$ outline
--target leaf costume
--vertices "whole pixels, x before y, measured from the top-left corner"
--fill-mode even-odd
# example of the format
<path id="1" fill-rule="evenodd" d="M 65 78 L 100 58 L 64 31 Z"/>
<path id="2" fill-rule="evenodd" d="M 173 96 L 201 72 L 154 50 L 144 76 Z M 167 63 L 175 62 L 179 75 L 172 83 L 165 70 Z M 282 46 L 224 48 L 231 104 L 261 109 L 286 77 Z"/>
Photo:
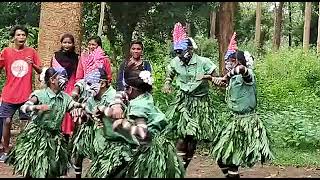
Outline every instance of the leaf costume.
<path id="1" fill-rule="evenodd" d="M 112 131 L 112 123 L 110 119 L 106 117 L 103 118 L 104 128 L 104 135 L 106 139 L 106 144 L 105 149 L 94 158 L 90 167 L 88 174 L 89 177 L 105 178 L 120 177 L 148 177 L 166 178 L 171 177 L 184 177 L 184 170 L 180 159 L 176 154 L 174 144 L 166 139 L 167 130 L 165 116 L 154 104 L 152 96 L 150 93 L 144 93 L 134 99 L 130 100 L 126 109 L 126 117 L 131 121 L 135 121 L 131 118 L 134 117 L 144 118 L 147 124 L 147 128 L 152 138 L 147 141 L 141 141 L 135 137 L 120 131 Z"/>
<path id="2" fill-rule="evenodd" d="M 46 89 L 37 90 L 32 93 L 30 97 L 36 96 L 38 100 L 38 104 L 45 104 L 49 105 L 50 109 L 49 111 L 41 112 L 32 112 L 31 115 L 32 121 L 26 126 L 25 130 L 18 135 L 16 145 L 12 148 L 6 161 L 6 163 L 13 166 L 14 173 L 21 174 L 24 176 L 30 176 L 34 178 L 49 178 L 58 177 L 64 174 L 67 169 L 68 158 L 67 143 L 61 133 L 60 129 L 62 121 L 66 112 L 72 108 L 74 102 L 70 96 L 63 92 L 56 94 L 49 88 L 44 88 Z"/>

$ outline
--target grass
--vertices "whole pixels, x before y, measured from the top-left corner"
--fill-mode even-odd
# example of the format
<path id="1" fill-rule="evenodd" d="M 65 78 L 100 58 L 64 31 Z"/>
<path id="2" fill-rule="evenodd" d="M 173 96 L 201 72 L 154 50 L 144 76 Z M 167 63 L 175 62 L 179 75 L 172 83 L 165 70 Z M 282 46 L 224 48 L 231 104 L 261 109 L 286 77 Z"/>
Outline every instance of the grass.
<path id="1" fill-rule="evenodd" d="M 284 166 L 303 167 L 320 167 L 320 149 L 302 149 L 290 147 L 273 147 L 273 150 L 275 158 L 271 163 L 272 165 L 279 166 Z M 207 156 L 209 151 L 207 145 L 200 143 L 202 144 L 199 144 L 197 152 L 201 155 Z"/>
<path id="2" fill-rule="evenodd" d="M 285 147 L 287 148 L 281 147 L 277 147 L 273 148 L 275 158 L 272 163 L 274 165 L 288 166 L 303 167 L 320 167 L 320 149 L 301 149 L 290 147 Z"/>

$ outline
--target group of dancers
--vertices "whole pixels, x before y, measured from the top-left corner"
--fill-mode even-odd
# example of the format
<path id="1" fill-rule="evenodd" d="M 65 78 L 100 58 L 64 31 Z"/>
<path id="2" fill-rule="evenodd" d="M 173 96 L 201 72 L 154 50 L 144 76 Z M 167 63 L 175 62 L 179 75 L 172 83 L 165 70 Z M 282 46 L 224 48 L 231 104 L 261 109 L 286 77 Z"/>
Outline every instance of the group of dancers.
<path id="1" fill-rule="evenodd" d="M 194 52 L 197 46 L 194 40 L 186 34 L 185 30 L 180 23 L 176 23 L 173 32 L 173 45 L 176 57 L 171 60 L 167 67 L 167 74 L 163 88 L 163 93 L 171 93 L 174 89 L 171 84 L 175 79 L 177 94 L 175 100 L 165 114 L 155 105 L 152 94 L 153 79 L 151 66 L 149 62 L 140 58 L 143 47 L 141 41 L 133 41 L 130 45 L 131 57 L 124 61 L 120 68 L 116 88 L 111 85 L 111 74 L 103 65 L 92 68 L 83 74 L 83 78 L 77 79 L 69 95 L 65 92 L 70 76 L 67 69 L 57 65 L 42 70 L 41 81 L 46 85 L 43 89 L 33 91 L 27 101 L 20 108 L 23 113 L 27 113 L 32 118 L 23 131 L 19 134 L 15 145 L 9 152 L 5 162 L 13 167 L 15 173 L 20 174 L 26 177 L 41 178 L 59 177 L 65 175 L 71 164 L 75 168 L 76 178 L 82 178 L 82 162 L 86 157 L 92 161 L 85 176 L 98 178 L 125 177 L 134 177 L 183 178 L 196 149 L 198 142 L 202 141 L 209 144 L 210 150 L 209 156 L 215 160 L 226 177 L 239 178 L 239 166 L 253 166 L 257 161 L 265 162 L 273 158 L 270 148 L 268 134 L 263 124 L 256 113 L 256 81 L 252 68 L 253 59 L 251 55 L 237 49 L 234 33 L 225 57 L 227 74 L 219 78 L 217 67 L 209 58 L 201 57 Z M 210 85 L 226 87 L 226 101 L 230 114 L 224 119 L 218 121 L 216 109 L 212 106 L 215 100 L 209 94 Z M 75 129 L 69 139 L 61 133 L 61 126 L 67 112 L 75 122 Z M 101 55 L 98 48 L 87 56 Z"/>

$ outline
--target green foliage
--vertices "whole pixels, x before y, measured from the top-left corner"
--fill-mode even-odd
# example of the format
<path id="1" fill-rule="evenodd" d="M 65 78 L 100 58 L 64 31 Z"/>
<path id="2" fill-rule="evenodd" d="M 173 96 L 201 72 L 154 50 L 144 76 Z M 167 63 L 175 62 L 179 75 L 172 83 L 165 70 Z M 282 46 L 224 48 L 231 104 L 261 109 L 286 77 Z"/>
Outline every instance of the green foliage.
<path id="1" fill-rule="evenodd" d="M 32 26 L 37 26 L 39 25 L 40 15 L 40 2 L 0 2 L 0 10 L 1 8 L 0 14 L 1 20 L 0 24 L 0 28 L 2 28 L 10 26 L 17 24 L 28 24 Z"/>

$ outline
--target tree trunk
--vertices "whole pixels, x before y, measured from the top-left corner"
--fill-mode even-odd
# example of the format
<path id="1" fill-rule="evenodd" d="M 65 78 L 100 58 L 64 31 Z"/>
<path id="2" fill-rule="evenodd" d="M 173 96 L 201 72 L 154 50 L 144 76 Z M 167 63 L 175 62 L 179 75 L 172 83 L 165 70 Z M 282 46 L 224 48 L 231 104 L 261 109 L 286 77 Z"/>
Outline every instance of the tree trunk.
<path id="1" fill-rule="evenodd" d="M 60 38 L 62 34 L 68 32 L 74 35 L 75 39 L 76 52 L 80 53 L 81 42 L 82 36 L 82 28 L 81 24 L 83 3 L 81 2 L 41 2 L 41 10 L 39 28 L 38 52 L 42 61 L 43 66 L 50 67 L 50 61 L 55 51 L 57 51 L 61 47 L 60 42 Z"/>
<path id="2" fill-rule="evenodd" d="M 98 36 L 101 36 L 102 34 L 103 29 L 103 25 L 104 21 L 105 13 L 106 2 L 101 2 L 101 6 L 100 19 L 98 29 Z"/>
<path id="3" fill-rule="evenodd" d="M 317 53 L 319 56 L 320 50 L 320 1 L 319 4 L 319 8 L 318 12 L 319 10 L 318 19 L 318 29 L 317 44 Z"/>
<path id="4" fill-rule="evenodd" d="M 191 37 L 192 36 L 191 33 L 191 24 L 188 22 L 186 22 L 186 26 L 185 26 L 187 34 L 187 36 Z"/>
<path id="5" fill-rule="evenodd" d="M 273 41 L 273 48 L 274 50 L 278 50 L 280 46 L 281 36 L 282 20 L 282 14 L 283 6 L 284 2 L 280 2 L 278 7 L 276 9 L 275 23 L 273 24 L 275 25 Z"/>
<path id="6" fill-rule="evenodd" d="M 260 47 L 261 31 L 261 17 L 262 13 L 261 10 L 261 4 L 262 4 L 261 2 L 257 2 L 256 17 L 256 25 L 255 38 L 256 48 L 259 49 Z"/>
<path id="7" fill-rule="evenodd" d="M 288 2 L 289 14 L 289 47 L 293 46 L 292 45 L 292 15 L 291 2 Z"/>
<path id="8" fill-rule="evenodd" d="M 308 51 L 309 47 L 310 33 L 311 14 L 311 10 L 312 4 L 311 2 L 306 2 L 305 6 L 305 10 L 304 27 L 303 44 L 303 48 L 305 52 Z"/>
<path id="9" fill-rule="evenodd" d="M 216 23 L 216 13 L 217 12 L 214 11 L 210 12 L 210 38 L 215 39 L 213 38 L 217 38 L 215 37 Z"/>
<path id="10" fill-rule="evenodd" d="M 226 71 L 225 70 L 224 56 L 226 52 L 231 38 L 234 31 L 234 17 L 236 2 L 221 2 L 219 9 L 218 18 L 218 33 L 219 51 L 219 65 L 220 75 L 224 75 Z"/>

